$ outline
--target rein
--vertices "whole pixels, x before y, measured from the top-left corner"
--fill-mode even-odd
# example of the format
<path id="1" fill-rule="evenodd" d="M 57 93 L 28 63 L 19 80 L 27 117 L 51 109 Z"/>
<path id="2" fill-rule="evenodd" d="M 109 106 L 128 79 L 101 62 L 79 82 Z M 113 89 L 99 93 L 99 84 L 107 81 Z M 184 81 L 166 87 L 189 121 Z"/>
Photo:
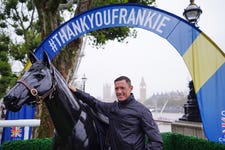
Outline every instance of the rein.
<path id="1" fill-rule="evenodd" d="M 49 97 L 49 99 L 52 99 L 54 96 L 54 92 L 56 91 L 56 87 L 57 83 L 55 82 L 55 78 L 53 78 L 53 83 L 52 88 L 42 95 L 39 95 L 38 90 L 30 85 L 25 81 L 21 79 L 17 81 L 17 83 L 21 83 L 22 84 L 30 91 L 31 95 L 35 97 L 36 98 L 35 101 L 37 104 L 41 104 L 39 103 L 45 99 L 45 98 Z"/>

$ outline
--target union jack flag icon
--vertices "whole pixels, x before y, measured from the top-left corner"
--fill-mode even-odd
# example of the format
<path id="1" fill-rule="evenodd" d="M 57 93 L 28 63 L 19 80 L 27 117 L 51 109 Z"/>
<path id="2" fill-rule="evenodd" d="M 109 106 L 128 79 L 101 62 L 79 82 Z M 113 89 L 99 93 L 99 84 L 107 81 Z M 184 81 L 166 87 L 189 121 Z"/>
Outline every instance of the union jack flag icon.
<path id="1" fill-rule="evenodd" d="M 12 127 L 11 130 L 11 137 L 13 138 L 22 137 L 22 131 L 21 127 Z"/>

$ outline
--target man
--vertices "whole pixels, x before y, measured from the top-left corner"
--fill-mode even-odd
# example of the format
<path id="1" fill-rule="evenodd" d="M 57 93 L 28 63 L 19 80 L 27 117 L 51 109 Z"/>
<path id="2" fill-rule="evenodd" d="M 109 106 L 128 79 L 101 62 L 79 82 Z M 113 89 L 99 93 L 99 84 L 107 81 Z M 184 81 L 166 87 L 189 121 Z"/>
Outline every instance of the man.
<path id="1" fill-rule="evenodd" d="M 76 88 L 70 85 L 68 86 L 74 93 L 76 97 L 80 99 L 94 109 L 94 110 L 104 114 L 109 118 L 109 143 L 112 150 L 143 150 L 147 149 L 152 150 L 162 150 L 163 144 L 162 138 L 157 126 L 154 120 L 153 120 L 151 112 L 143 105 L 134 99 L 132 92 L 133 87 L 129 78 L 125 76 L 121 76 L 114 80 L 115 92 L 116 96 L 118 100 L 112 103 L 107 103 L 103 102 Z M 149 143 L 145 145 L 145 135 L 147 135 L 149 139 Z"/>

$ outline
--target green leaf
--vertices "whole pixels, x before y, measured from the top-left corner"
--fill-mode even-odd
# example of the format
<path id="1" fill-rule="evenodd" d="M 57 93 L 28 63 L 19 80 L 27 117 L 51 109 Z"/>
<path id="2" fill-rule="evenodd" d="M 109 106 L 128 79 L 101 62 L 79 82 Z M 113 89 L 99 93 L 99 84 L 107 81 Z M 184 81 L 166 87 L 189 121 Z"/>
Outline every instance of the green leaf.
<path id="1" fill-rule="evenodd" d="M 16 29 L 15 30 L 16 34 L 20 36 L 24 34 L 23 30 L 18 28 Z"/>
<path id="2" fill-rule="evenodd" d="M 4 22 L 1 22 L 0 25 L 1 28 L 6 28 L 7 26 L 8 25 Z"/>

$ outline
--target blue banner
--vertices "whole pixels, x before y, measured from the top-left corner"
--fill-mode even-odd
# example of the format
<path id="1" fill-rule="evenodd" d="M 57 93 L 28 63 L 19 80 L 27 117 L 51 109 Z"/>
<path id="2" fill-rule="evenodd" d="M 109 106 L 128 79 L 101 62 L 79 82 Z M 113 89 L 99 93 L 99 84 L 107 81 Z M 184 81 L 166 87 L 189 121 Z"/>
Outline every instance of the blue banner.
<path id="1" fill-rule="evenodd" d="M 135 4 L 121 4 L 117 5 L 109 5 L 92 9 L 74 17 L 68 21 L 61 25 L 48 36 L 35 51 L 35 55 L 41 60 L 43 52 L 46 51 L 52 60 L 60 51 L 63 47 L 72 41 L 85 34 L 99 29 L 122 26 L 135 27 L 144 29 L 154 33 L 168 41 L 178 52 L 184 60 L 191 75 L 196 92 L 199 107 L 204 130 L 206 136 L 209 140 L 219 142 L 225 144 L 225 75 L 225 55 L 221 49 L 203 32 L 183 19 L 175 15 L 160 9 L 153 7 Z"/>
<path id="2" fill-rule="evenodd" d="M 25 127 L 18 127 L 15 126 L 11 127 L 4 127 L 3 130 L 1 142 L 2 144 L 7 141 L 18 140 L 24 140 L 25 135 L 24 128 Z M 34 118 L 35 108 L 30 107 L 32 106 L 24 105 L 19 112 L 13 112 L 7 111 L 6 116 L 6 120 L 10 120 L 27 119 L 32 119 Z M 29 127 L 29 134 L 28 139 L 30 139 L 32 131 L 32 127 Z"/>
<path id="3" fill-rule="evenodd" d="M 153 7 L 146 6 L 134 4 L 122 4 L 120 5 L 110 5 L 102 7 L 95 8 L 91 10 L 78 15 L 66 22 L 60 26 L 49 35 L 35 51 L 38 58 L 42 58 L 43 51 L 47 51 L 51 60 L 57 54 L 58 54 L 63 47 L 72 41 L 81 36 L 92 31 L 104 28 L 123 26 L 136 27 L 145 29 L 155 33 L 164 38 L 167 38 L 176 26 L 180 21 L 177 17 L 171 14 Z"/>

